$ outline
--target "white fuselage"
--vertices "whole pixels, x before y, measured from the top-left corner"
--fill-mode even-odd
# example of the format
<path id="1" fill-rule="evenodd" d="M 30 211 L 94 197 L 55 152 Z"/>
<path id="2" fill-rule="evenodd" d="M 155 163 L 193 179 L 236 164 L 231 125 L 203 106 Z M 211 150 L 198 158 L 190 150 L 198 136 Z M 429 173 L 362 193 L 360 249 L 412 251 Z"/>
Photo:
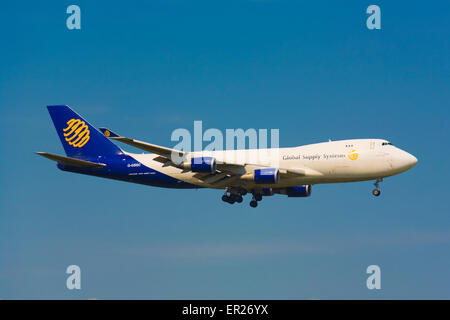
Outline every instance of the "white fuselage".
<path id="1" fill-rule="evenodd" d="M 261 166 L 279 168 L 291 170 L 300 170 L 305 174 L 301 176 L 282 176 L 276 187 L 286 187 L 300 185 L 362 181 L 386 177 L 398 174 L 411 168 L 417 163 L 417 159 L 412 155 L 392 145 L 388 141 L 380 139 L 354 139 L 350 140 L 332 141 L 289 148 L 212 151 L 207 151 L 192 153 L 190 157 L 205 156 L 210 156 L 225 163 L 239 163 L 245 165 L 245 172 L 250 172 Z M 219 188 L 225 188 L 225 186 L 217 186 L 206 183 L 204 179 L 200 179 L 198 174 L 172 166 L 165 166 L 160 162 L 153 160 L 158 156 L 153 154 L 136 154 L 126 153 L 139 162 L 148 167 L 179 180 L 202 187 Z M 274 186 L 275 185 L 255 185 L 252 181 L 234 180 L 233 185 L 248 188 L 258 187 L 258 188 Z"/>

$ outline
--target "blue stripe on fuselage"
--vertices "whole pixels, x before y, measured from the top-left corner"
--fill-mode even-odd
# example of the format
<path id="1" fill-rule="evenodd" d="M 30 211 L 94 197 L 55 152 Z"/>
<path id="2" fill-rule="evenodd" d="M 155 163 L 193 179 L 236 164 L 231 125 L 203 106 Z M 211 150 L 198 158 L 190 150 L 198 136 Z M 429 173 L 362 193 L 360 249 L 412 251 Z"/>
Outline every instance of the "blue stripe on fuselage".
<path id="1" fill-rule="evenodd" d="M 105 163 L 107 167 L 99 168 L 83 168 L 68 166 L 58 163 L 58 168 L 64 171 L 68 171 L 83 174 L 112 179 L 153 186 L 169 188 L 181 188 L 183 189 L 196 188 L 200 187 L 174 178 L 148 167 L 139 162 L 130 156 L 125 154 L 112 156 L 99 158 L 97 162 Z"/>

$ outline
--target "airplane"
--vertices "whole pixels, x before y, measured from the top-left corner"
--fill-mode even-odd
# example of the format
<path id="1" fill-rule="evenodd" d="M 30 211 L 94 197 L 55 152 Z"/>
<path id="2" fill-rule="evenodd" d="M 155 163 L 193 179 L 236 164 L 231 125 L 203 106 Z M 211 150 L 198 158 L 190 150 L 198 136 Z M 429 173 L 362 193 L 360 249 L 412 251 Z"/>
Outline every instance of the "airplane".
<path id="1" fill-rule="evenodd" d="M 251 207 L 256 207 L 263 197 L 279 194 L 289 197 L 310 197 L 313 185 L 327 183 L 339 183 L 375 180 L 373 192 L 374 197 L 382 194 L 378 184 L 385 178 L 407 171 L 416 165 L 418 161 L 416 157 L 392 145 L 389 141 L 382 139 L 355 139 L 324 142 L 289 148 L 254 149 L 189 152 L 177 150 L 121 136 L 106 128 L 95 128 L 67 105 L 52 105 L 47 107 L 67 156 L 41 152 L 35 153 L 56 162 L 60 170 L 146 185 L 169 188 L 202 188 L 225 189 L 222 200 L 230 204 L 241 203 L 245 194 L 252 194 Z M 127 152 L 117 146 L 113 141 L 118 141 L 151 153 L 138 154 Z"/>

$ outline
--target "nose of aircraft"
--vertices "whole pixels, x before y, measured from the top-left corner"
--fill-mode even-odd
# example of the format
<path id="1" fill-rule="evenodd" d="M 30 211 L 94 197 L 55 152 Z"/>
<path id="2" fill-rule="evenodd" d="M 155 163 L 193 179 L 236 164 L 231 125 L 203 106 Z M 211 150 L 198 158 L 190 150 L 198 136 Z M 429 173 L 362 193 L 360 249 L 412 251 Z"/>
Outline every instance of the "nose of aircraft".
<path id="1" fill-rule="evenodd" d="M 398 149 L 398 153 L 397 151 L 393 157 L 394 163 L 396 167 L 402 170 L 407 170 L 413 167 L 417 164 L 418 160 L 416 157 L 409 153 L 405 151 Z"/>
<path id="2" fill-rule="evenodd" d="M 406 161 L 409 167 L 411 168 L 415 166 L 418 162 L 418 159 L 414 156 L 413 155 L 406 152 L 404 152 L 408 155 L 405 157 L 407 157 Z"/>

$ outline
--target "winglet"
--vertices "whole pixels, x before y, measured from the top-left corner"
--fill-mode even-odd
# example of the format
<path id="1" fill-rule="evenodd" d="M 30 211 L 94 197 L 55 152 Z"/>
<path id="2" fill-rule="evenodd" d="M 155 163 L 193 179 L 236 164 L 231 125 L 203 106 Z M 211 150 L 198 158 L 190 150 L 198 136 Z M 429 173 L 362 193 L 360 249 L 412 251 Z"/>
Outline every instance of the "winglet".
<path id="1" fill-rule="evenodd" d="M 99 130 L 108 138 L 115 138 L 120 137 L 119 135 L 108 129 L 103 127 L 100 127 Z"/>

